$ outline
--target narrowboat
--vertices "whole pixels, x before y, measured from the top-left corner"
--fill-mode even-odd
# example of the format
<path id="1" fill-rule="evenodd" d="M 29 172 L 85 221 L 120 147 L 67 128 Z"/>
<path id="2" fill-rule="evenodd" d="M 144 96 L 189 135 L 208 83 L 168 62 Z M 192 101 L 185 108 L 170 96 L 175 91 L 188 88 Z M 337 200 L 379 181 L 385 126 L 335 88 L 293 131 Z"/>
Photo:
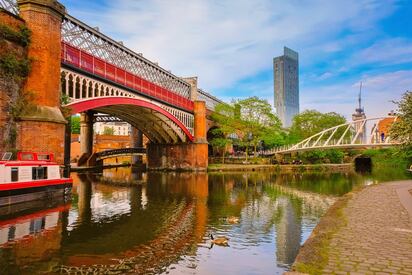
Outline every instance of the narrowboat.
<path id="1" fill-rule="evenodd" d="M 60 166 L 54 162 L 54 154 L 48 153 L 18 152 L 15 160 L 11 160 L 13 153 L 3 153 L 0 160 L 0 206 L 10 205 L 40 199 L 51 198 L 58 196 L 71 197 L 72 179 L 68 178 L 63 178 L 61 175 Z"/>

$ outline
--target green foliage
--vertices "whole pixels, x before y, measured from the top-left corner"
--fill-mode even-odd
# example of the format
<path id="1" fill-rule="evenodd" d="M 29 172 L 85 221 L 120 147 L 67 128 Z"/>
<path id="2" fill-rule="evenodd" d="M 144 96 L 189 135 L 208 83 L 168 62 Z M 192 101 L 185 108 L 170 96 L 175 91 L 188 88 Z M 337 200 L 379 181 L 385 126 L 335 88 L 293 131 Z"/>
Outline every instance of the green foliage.
<path id="1" fill-rule="evenodd" d="M 362 154 L 363 156 L 367 156 L 372 159 L 372 163 L 375 168 L 384 167 L 401 167 L 403 171 L 403 169 L 408 168 L 408 166 L 412 161 L 412 150 L 403 148 L 399 146 L 398 148 L 376 149 L 371 149 L 365 150 Z"/>
<path id="2" fill-rule="evenodd" d="M 338 164 L 343 162 L 344 155 L 346 155 L 342 151 L 335 149 L 330 149 L 328 150 L 317 150 L 307 151 L 299 154 L 299 158 L 305 163 L 315 164 L 328 163 L 333 163 Z"/>
<path id="3" fill-rule="evenodd" d="M 114 131 L 113 127 L 105 127 L 103 131 L 103 135 L 114 135 Z"/>
<path id="4" fill-rule="evenodd" d="M 23 77 L 23 78 L 27 77 L 30 71 L 31 67 L 31 62 L 30 60 L 26 58 L 20 59 L 17 58 L 15 53 L 11 52 L 8 52 L 0 57 L 0 68 L 4 74 L 8 76 Z"/>
<path id="5" fill-rule="evenodd" d="M 281 123 L 277 116 L 273 113 L 271 105 L 266 100 L 260 99 L 257 97 L 252 97 L 241 100 L 239 100 L 235 103 L 240 107 L 240 116 L 242 123 L 243 140 L 245 144 L 249 145 L 249 143 L 254 147 L 255 153 L 257 147 L 262 140 L 264 141 L 265 145 L 278 145 L 282 143 L 281 128 Z"/>
<path id="6" fill-rule="evenodd" d="M 338 163 L 336 164 L 342 163 L 345 155 L 342 151 L 334 149 L 331 149 L 326 151 L 326 158 L 332 163 Z"/>
<path id="7" fill-rule="evenodd" d="M 4 24 L 0 24 L 0 37 L 9 41 L 17 43 L 25 47 L 26 47 L 30 44 L 31 38 L 31 31 L 25 26 L 20 27 L 18 31 L 16 31 L 8 26 Z"/>
<path id="8" fill-rule="evenodd" d="M 324 130 L 338 125 L 346 123 L 346 119 L 341 115 L 334 112 L 326 113 L 322 113 L 318 111 L 314 110 L 307 110 L 293 117 L 293 122 L 289 134 L 289 143 L 295 143 L 307 138 Z M 334 134 L 337 137 L 343 134 L 344 129 L 341 130 Z"/>
<path id="9" fill-rule="evenodd" d="M 80 134 L 80 116 L 72 116 L 71 119 L 71 133 L 74 134 Z"/>
<path id="10" fill-rule="evenodd" d="M 281 131 L 280 121 L 273 112 L 270 104 L 265 100 L 260 99 L 256 97 L 252 97 L 235 101 L 230 104 L 225 103 L 216 105 L 214 113 L 210 116 L 219 128 L 212 131 L 213 137 L 210 141 L 214 146 L 225 148 L 229 143 L 233 142 L 237 145 L 246 147 L 246 152 L 251 145 L 256 152 L 258 146 L 261 144 L 268 148 L 284 144 L 284 136 Z M 233 137 L 237 137 L 231 140 L 229 137 Z"/>
<path id="11" fill-rule="evenodd" d="M 398 118 L 392 126 L 390 130 L 390 134 L 393 139 L 401 141 L 405 147 L 412 151 L 412 91 L 406 91 L 403 95 L 401 101 L 397 102 L 398 108 Z"/>

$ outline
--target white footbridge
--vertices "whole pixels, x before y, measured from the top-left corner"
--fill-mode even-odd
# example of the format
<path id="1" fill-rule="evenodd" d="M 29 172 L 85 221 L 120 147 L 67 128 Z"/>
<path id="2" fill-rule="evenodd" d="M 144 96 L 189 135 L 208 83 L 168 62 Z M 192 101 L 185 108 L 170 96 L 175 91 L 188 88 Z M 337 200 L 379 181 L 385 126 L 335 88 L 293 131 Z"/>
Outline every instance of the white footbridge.
<path id="1" fill-rule="evenodd" d="M 381 117 L 365 119 L 350 122 L 326 129 L 312 136 L 307 138 L 296 144 L 277 147 L 269 150 L 261 151 L 261 155 L 268 156 L 278 154 L 286 154 L 321 149 L 356 149 L 379 148 L 390 147 L 401 144 L 399 141 L 391 139 L 390 135 L 388 135 L 390 125 L 396 121 L 397 117 L 391 116 Z"/>

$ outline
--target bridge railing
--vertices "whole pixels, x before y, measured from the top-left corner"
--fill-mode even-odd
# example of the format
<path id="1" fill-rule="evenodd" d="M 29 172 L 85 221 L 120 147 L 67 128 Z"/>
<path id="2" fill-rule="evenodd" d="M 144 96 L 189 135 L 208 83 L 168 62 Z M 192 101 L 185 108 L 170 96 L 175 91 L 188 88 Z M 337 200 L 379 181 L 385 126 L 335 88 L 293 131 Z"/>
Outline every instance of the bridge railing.
<path id="1" fill-rule="evenodd" d="M 140 77 L 115 66 L 107 62 L 84 51 L 70 45 L 62 41 L 62 51 L 61 55 L 63 63 L 83 70 L 94 75 L 96 75 L 110 81 L 121 85 L 143 94 L 168 103 L 176 107 L 184 109 L 192 112 L 195 104 L 190 100 L 164 88 L 148 81 Z"/>
<path id="2" fill-rule="evenodd" d="M 387 126 L 382 126 L 385 130 L 379 128 L 380 122 L 385 119 L 390 119 L 390 123 L 396 121 L 396 117 L 382 117 L 358 120 L 338 125 L 322 131 L 296 144 L 281 146 L 265 151 L 261 151 L 261 155 L 269 155 L 279 153 L 295 152 L 314 149 L 351 148 L 358 148 L 364 146 L 370 147 L 371 146 L 388 146 L 398 144 L 400 143 L 391 139 L 387 132 Z M 368 125 L 368 122 L 374 122 L 374 125 Z"/>
<path id="3" fill-rule="evenodd" d="M 197 100 L 205 101 L 207 109 L 214 111 L 216 105 L 220 103 L 222 103 L 224 102 L 220 100 L 214 96 L 209 93 L 208 93 L 201 89 L 198 89 L 198 95 Z"/>
<path id="4" fill-rule="evenodd" d="M 19 13 L 18 7 L 16 1 L 14 0 L 0 0 L 0 8 L 1 8 L 7 11 L 16 15 L 20 14 Z"/>
<path id="5" fill-rule="evenodd" d="M 73 17 L 66 14 L 62 24 L 62 41 L 68 44 L 103 60 L 115 66 L 138 76 L 189 99 L 191 96 L 190 92 L 191 88 L 190 84 L 161 67 L 157 64 L 143 57 L 142 55 L 135 52 L 124 46 L 123 43 L 114 40 L 100 32 L 98 28 L 93 28 Z"/>
<path id="6" fill-rule="evenodd" d="M 96 153 L 96 157 L 97 159 L 101 159 L 108 158 L 112 156 L 126 155 L 141 154 L 146 154 L 146 148 L 140 147 L 136 148 L 124 148 L 109 150 L 98 152 Z"/>

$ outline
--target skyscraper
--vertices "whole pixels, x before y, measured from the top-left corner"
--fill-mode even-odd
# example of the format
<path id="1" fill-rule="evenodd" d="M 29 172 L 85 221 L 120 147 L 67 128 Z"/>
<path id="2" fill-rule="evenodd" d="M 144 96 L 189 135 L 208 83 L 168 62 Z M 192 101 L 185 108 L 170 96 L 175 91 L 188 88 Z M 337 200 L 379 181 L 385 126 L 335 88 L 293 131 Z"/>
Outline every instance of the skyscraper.
<path id="1" fill-rule="evenodd" d="M 290 127 L 292 123 L 292 117 L 299 113 L 299 68 L 298 53 L 284 46 L 284 54 L 281 56 L 275 57 L 273 61 L 274 71 L 274 104 L 278 116 L 284 127 Z"/>

